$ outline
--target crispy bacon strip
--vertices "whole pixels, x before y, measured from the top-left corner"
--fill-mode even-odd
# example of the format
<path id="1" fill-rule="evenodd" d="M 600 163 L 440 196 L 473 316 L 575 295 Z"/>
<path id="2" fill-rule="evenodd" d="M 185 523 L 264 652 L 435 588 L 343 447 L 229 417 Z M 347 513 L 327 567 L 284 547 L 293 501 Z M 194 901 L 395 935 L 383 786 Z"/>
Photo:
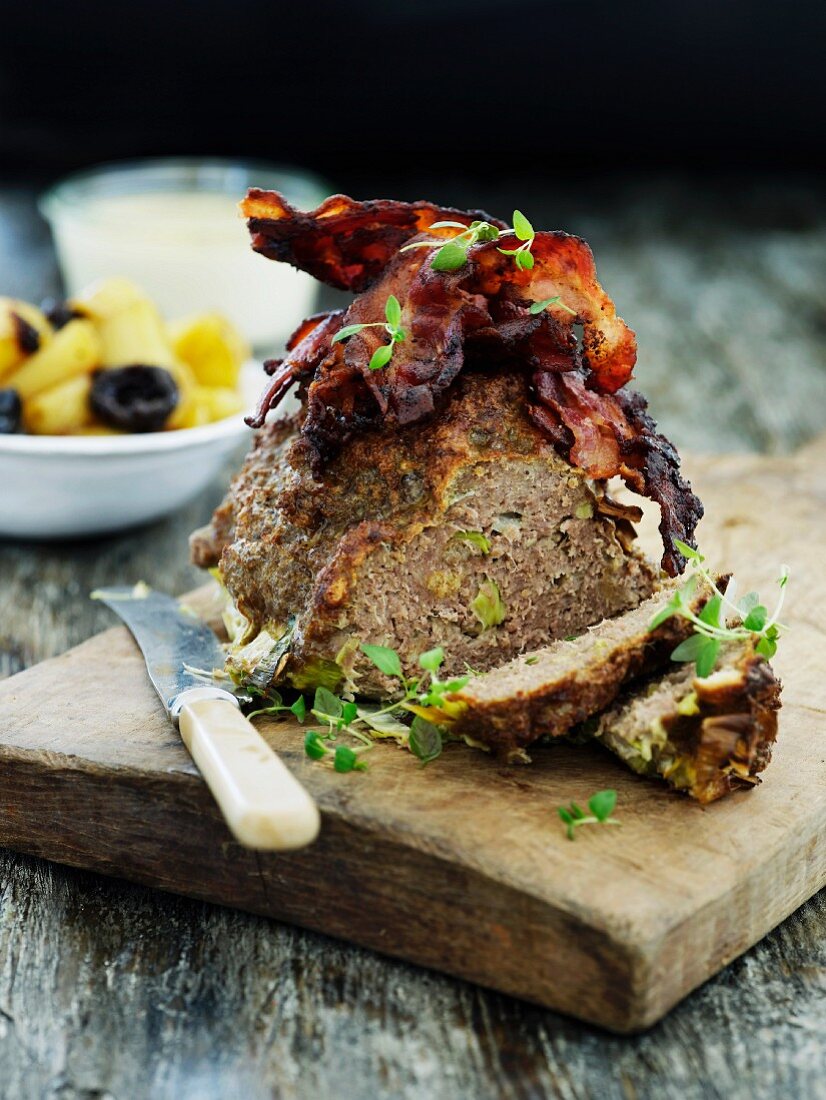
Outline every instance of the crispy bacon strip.
<path id="1" fill-rule="evenodd" d="M 637 341 L 598 282 L 592 253 L 583 240 L 563 233 L 537 233 L 532 243 L 533 269 L 523 270 L 498 250 L 517 243 L 509 235 L 471 247 L 467 263 L 455 272 L 434 272 L 430 263 L 439 238 L 457 235 L 459 228 L 430 229 L 434 221 L 451 220 L 466 224 L 488 216 L 436 207 L 429 203 L 366 202 L 335 195 L 309 214 L 296 211 L 274 192 L 252 191 L 243 204 L 256 250 L 309 272 L 331 285 L 361 292 L 347 311 L 310 318 L 290 339 L 287 358 L 266 365 L 273 378 L 249 424 L 259 426 L 296 380 L 307 409 L 300 431 L 317 475 L 354 434 L 386 419 L 406 426 L 427 417 L 468 360 L 476 367 L 507 362 L 528 374 L 536 399 L 530 408 L 531 417 L 564 456 L 599 481 L 619 474 L 632 489 L 660 504 L 665 569 L 674 576 L 686 563 L 674 544 L 677 537 L 690 544 L 703 508 L 679 473 L 679 459 L 672 445 L 657 432 L 642 396 L 622 388 L 633 374 Z M 339 343 L 331 341 L 341 326 L 381 322 L 390 293 L 401 302 L 404 341 L 396 344 L 389 366 L 374 372 L 368 368 L 374 350 L 389 339 L 383 327 L 368 327 Z M 542 312 L 531 314 L 531 303 L 559 298 Z M 399 252 L 405 243 L 433 242 L 433 247 Z M 583 325 L 582 343 L 578 343 L 573 325 Z"/>
<path id="2" fill-rule="evenodd" d="M 465 226 L 476 220 L 484 220 L 503 229 L 506 224 L 480 211 L 463 211 L 422 201 L 410 203 L 391 200 L 357 201 L 343 195 L 330 196 L 313 211 L 303 212 L 291 206 L 278 192 L 252 189 L 240 204 L 241 213 L 247 218 L 254 250 L 272 259 L 289 263 L 333 287 L 360 293 L 377 279 L 402 245 L 440 221 L 461 221 Z M 454 229 L 433 230 L 434 235 L 450 238 L 461 231 Z"/>
<path id="3" fill-rule="evenodd" d="M 344 309 L 317 314 L 302 322 L 289 339 L 286 346 L 288 354 L 284 359 L 267 361 L 264 365 L 265 372 L 273 378 L 263 393 L 253 414 L 244 419 L 250 427 L 261 428 L 269 411 L 277 406 L 295 382 L 309 379 L 329 351 L 330 341 L 342 324 Z"/>
<path id="4" fill-rule="evenodd" d="M 511 248 L 518 243 L 515 238 L 503 237 L 499 241 L 476 245 L 471 251 L 469 269 L 463 284 L 490 299 L 503 298 L 528 304 L 558 297 L 561 302 L 548 307 L 555 322 L 569 329 L 574 323 L 583 325 L 582 362 L 593 373 L 592 384 L 603 392 L 613 393 L 630 380 L 636 361 L 636 335 L 617 314 L 614 304 L 598 282 L 593 254 L 584 239 L 561 232 L 541 232 L 536 234 L 531 249 L 534 260 L 533 269 L 525 270 L 517 267 L 512 258 L 501 254 L 499 248 Z M 525 322 L 533 319 L 525 310 Z"/>
<path id="5" fill-rule="evenodd" d="M 656 425 L 648 414 L 646 400 L 637 392 L 622 389 L 613 395 L 599 394 L 589 389 L 584 375 L 580 371 L 567 373 L 536 372 L 533 381 L 540 404 L 530 407 L 529 412 L 534 422 L 552 438 L 556 447 L 571 462 L 599 481 L 619 474 L 632 490 L 655 501 L 661 508 L 660 531 L 664 546 L 663 567 L 672 577 L 683 571 L 686 561 L 675 545 L 675 538 L 691 544 L 696 526 L 703 514 L 703 506 L 680 473 L 679 456 L 671 443 L 656 431 Z"/>

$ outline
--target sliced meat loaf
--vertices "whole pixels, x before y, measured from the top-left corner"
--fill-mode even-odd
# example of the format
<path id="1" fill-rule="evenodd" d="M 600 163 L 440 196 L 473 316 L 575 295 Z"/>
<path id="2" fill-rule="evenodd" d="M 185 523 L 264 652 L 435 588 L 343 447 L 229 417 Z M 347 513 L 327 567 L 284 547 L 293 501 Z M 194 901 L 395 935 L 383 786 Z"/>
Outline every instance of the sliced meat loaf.
<path id="1" fill-rule="evenodd" d="M 306 450 L 291 424 L 265 427 L 210 529 L 195 536 L 192 551 L 199 565 L 217 564 L 244 625 L 229 667 L 239 676 L 309 688 L 316 684 L 346 686 L 364 696 L 385 696 L 396 688 L 361 654 L 361 642 L 395 648 L 407 670 L 415 670 L 418 654 L 440 644 L 445 649 L 447 674 L 486 669 L 636 606 L 659 587 L 659 572 L 633 546 L 636 509 L 619 507 L 605 495 L 605 487 L 565 461 L 528 417 L 528 383 L 513 372 L 467 372 L 450 388 L 435 418 L 409 428 L 387 425 L 355 437 L 314 481 Z"/>
<path id="2" fill-rule="evenodd" d="M 752 642 L 746 641 L 728 645 L 721 653 L 715 671 L 707 678 L 696 678 L 693 665 L 683 666 L 619 699 L 614 706 L 602 714 L 590 732 L 634 770 L 642 774 L 663 777 L 671 786 L 704 803 L 712 802 L 738 787 L 750 787 L 759 783 L 758 773 L 768 765 L 776 735 L 781 686 L 767 660 L 756 653 Z"/>
<path id="3" fill-rule="evenodd" d="M 517 757 L 529 744 L 543 736 L 561 736 L 610 705 L 627 684 L 667 668 L 672 651 L 693 629 L 687 619 L 672 617 L 650 632 L 649 624 L 675 587 L 673 583 L 635 609 L 602 622 L 572 640 L 563 640 L 520 657 L 472 680 L 462 690 L 448 697 L 448 710 L 453 719 L 451 730 L 508 758 Z M 711 594 L 708 588 L 699 589 L 691 602 L 696 613 L 702 608 Z M 728 578 L 720 578 L 721 588 Z"/>

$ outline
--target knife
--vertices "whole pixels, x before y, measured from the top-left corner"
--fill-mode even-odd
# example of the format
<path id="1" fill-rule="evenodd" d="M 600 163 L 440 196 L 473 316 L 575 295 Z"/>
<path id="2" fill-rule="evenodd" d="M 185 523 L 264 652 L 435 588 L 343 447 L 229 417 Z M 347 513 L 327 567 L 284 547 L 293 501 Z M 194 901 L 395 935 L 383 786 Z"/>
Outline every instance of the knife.
<path id="1" fill-rule="evenodd" d="M 141 585 L 103 588 L 91 594 L 113 610 L 131 631 L 144 656 L 150 680 L 219 807 L 232 834 L 246 848 L 269 851 L 293 850 L 311 844 L 319 832 L 320 816 L 315 802 L 240 710 L 239 698 L 231 691 L 216 685 L 205 685 L 195 670 L 211 671 L 224 668 L 225 652 L 213 630 L 171 597 Z"/>

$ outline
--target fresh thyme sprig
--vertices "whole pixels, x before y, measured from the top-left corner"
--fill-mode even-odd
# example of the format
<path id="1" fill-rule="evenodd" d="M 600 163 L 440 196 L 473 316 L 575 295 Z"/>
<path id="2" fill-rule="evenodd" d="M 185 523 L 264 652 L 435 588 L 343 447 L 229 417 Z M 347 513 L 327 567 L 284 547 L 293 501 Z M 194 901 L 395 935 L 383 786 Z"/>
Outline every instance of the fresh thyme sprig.
<path id="1" fill-rule="evenodd" d="M 444 651 L 439 647 L 419 655 L 418 662 L 421 672 L 410 678 L 405 676 L 398 653 L 387 647 L 363 644 L 361 650 L 383 674 L 400 683 L 401 697 L 383 706 L 363 705 L 341 698 L 325 687 L 317 686 L 309 712 L 326 730 L 311 729 L 305 733 L 304 750 L 311 759 L 329 762 L 337 772 L 365 770 L 368 764 L 361 757 L 374 746 L 376 739 L 391 737 L 407 747 L 424 765 L 441 755 L 444 740 L 442 729 L 427 716 L 429 708 L 441 708 L 447 693 L 459 690 L 467 684 L 469 676 L 443 680 L 439 679 L 439 670 L 445 659 Z M 286 705 L 278 691 L 271 689 L 266 695 L 268 706 L 253 711 L 250 717 L 291 712 L 302 724 L 309 713 L 303 694 L 292 705 Z M 348 736 L 357 742 L 356 748 L 340 742 L 341 736 Z M 408 717 L 408 722 L 401 721 L 402 716 Z"/>
<path id="2" fill-rule="evenodd" d="M 431 224 L 430 229 L 451 228 L 458 228 L 463 231 L 442 245 L 436 253 L 431 262 L 431 268 L 436 271 L 446 272 L 457 270 L 467 262 L 467 255 L 470 248 L 479 241 L 489 241 L 499 239 L 499 229 L 486 221 L 475 220 L 468 227 L 463 223 L 452 221 L 442 221 Z M 426 247 L 433 247 L 433 242 L 415 242 L 402 247 L 400 251 Z"/>
<path id="3" fill-rule="evenodd" d="M 395 710 L 413 712 L 415 716 L 411 725 L 407 745 L 411 752 L 419 758 L 423 765 L 438 757 L 441 753 L 443 745 L 442 729 L 418 711 L 430 708 L 441 708 L 446 694 L 461 690 L 468 682 L 471 676 L 466 676 L 444 680 L 439 679 L 439 670 L 445 659 L 444 650 L 439 646 L 418 656 L 418 664 L 423 671 L 420 675 L 409 678 L 405 677 L 398 654 L 393 650 L 386 647 L 364 644 L 360 648 L 378 669 L 391 678 L 399 680 L 403 691 L 403 697 L 385 709 L 391 712 Z"/>
<path id="4" fill-rule="evenodd" d="M 513 211 L 513 232 L 522 243 L 515 249 L 508 249 L 498 248 L 499 252 L 507 256 L 512 256 L 517 267 L 522 270 L 531 270 L 534 266 L 535 261 L 531 250 L 535 236 L 535 232 L 529 220 L 518 210 Z"/>
<path id="5" fill-rule="evenodd" d="M 273 715 L 285 712 L 292 713 L 300 723 L 304 721 L 306 714 L 306 705 L 303 696 L 299 696 L 291 705 L 285 705 L 279 692 L 270 688 L 265 694 L 256 690 L 255 693 L 264 695 L 269 705 L 256 709 L 246 715 L 250 719 L 263 715 Z"/>
<path id="6" fill-rule="evenodd" d="M 573 316 L 577 316 L 577 311 L 568 306 L 561 301 L 561 296 L 559 295 L 533 303 L 529 308 L 530 315 L 537 315 L 545 311 L 549 306 L 558 304 L 560 308 L 568 312 Z"/>
<path id="7" fill-rule="evenodd" d="M 779 621 L 789 576 L 788 566 L 782 566 L 778 580 L 780 590 L 774 611 L 771 616 L 756 592 L 750 592 L 735 602 L 735 582 L 731 580 L 725 593 L 720 590 L 704 564 L 705 558 L 701 553 L 679 540 L 674 543 L 689 562 L 693 573 L 650 622 L 648 630 L 653 630 L 675 614 L 691 622 L 694 632 L 673 651 L 671 659 L 677 662 L 694 662 L 697 676 L 704 679 L 713 671 L 722 643 L 754 639 L 756 652 L 767 658 L 773 657 L 776 652 L 778 639 L 785 626 Z M 699 581 L 704 581 L 712 590 L 713 594 L 698 615 L 691 607 L 691 600 Z"/>
<path id="8" fill-rule="evenodd" d="M 560 807 L 557 812 L 565 827 L 566 834 L 569 840 L 575 840 L 575 830 L 581 826 L 594 824 L 617 825 L 622 824 L 612 816 L 617 800 L 617 790 L 607 789 L 597 792 L 588 801 L 589 814 L 582 810 L 578 804 L 572 801 L 568 807 Z"/>
<path id="9" fill-rule="evenodd" d="M 343 341 L 367 328 L 375 327 L 384 329 L 390 337 L 390 343 L 379 346 L 374 352 L 368 365 L 370 370 L 378 370 L 384 368 L 391 360 L 396 343 L 406 340 L 406 332 L 401 326 L 401 306 L 396 296 L 391 294 L 387 299 L 385 305 L 385 322 L 358 323 L 346 326 L 339 330 L 332 339 L 333 343 Z"/>
<path id="10" fill-rule="evenodd" d="M 429 229 L 454 228 L 463 231 L 440 246 L 431 261 L 431 268 L 436 271 L 449 272 L 460 269 L 467 262 L 469 249 L 479 241 L 495 241 L 501 238 L 502 232 L 495 226 L 485 221 L 473 221 L 469 227 L 459 221 L 446 221 L 434 222 Z M 531 250 L 535 239 L 535 231 L 531 223 L 521 211 L 513 210 L 513 232 L 521 243 L 515 249 L 497 248 L 501 254 L 513 257 L 516 265 L 520 270 L 532 270 L 535 260 Z M 577 311 L 566 305 L 559 295 L 530 304 L 529 311 L 532 315 L 537 315 L 552 305 L 557 305 L 573 316 L 577 316 Z M 436 241 L 419 241 L 402 246 L 401 251 L 436 247 Z M 343 330 L 335 339 L 343 339 L 345 333 L 349 334 L 349 328 Z"/>

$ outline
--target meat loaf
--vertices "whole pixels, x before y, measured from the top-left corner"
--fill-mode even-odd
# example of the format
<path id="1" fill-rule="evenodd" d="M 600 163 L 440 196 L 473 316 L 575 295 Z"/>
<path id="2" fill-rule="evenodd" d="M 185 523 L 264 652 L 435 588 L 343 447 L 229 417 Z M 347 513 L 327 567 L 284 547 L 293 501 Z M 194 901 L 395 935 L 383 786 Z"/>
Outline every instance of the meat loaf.
<path id="1" fill-rule="evenodd" d="M 393 647 L 412 673 L 418 654 L 439 644 L 446 651 L 446 673 L 485 670 L 634 607 L 658 589 L 660 573 L 633 547 L 638 509 L 618 507 L 605 495 L 605 486 L 567 462 L 528 417 L 529 385 L 524 376 L 504 370 L 463 372 L 444 397 L 436 417 L 405 429 L 388 423 L 354 437 L 316 481 L 296 422 L 266 425 L 209 529 L 193 537 L 193 557 L 199 565 L 217 565 L 242 624 L 229 666 L 237 677 L 309 688 L 318 684 L 351 689 L 365 696 L 385 696 L 395 687 L 360 653 L 361 642 Z"/>
<path id="2" fill-rule="evenodd" d="M 695 678 L 693 666 L 683 666 L 618 701 L 599 718 L 592 732 L 600 741 L 638 773 L 664 778 L 671 786 L 706 804 L 739 787 L 751 787 L 759 782 L 758 773 L 768 765 L 776 732 L 781 686 L 767 660 L 756 653 L 751 642 L 737 642 L 722 650 L 716 670 L 707 678 Z"/>
<path id="3" fill-rule="evenodd" d="M 448 712 L 452 718 L 452 732 L 492 749 L 505 758 L 517 758 L 529 744 L 543 736 L 561 736 L 610 705 L 626 685 L 668 667 L 672 651 L 694 629 L 686 619 L 671 617 L 651 632 L 648 625 L 673 591 L 673 583 L 635 609 L 601 623 L 576 638 L 560 641 L 519 657 L 471 681 L 463 689 L 448 697 Z M 707 587 L 698 590 L 691 604 L 697 613 L 711 595 Z M 717 583 L 725 585 L 727 577 Z"/>

